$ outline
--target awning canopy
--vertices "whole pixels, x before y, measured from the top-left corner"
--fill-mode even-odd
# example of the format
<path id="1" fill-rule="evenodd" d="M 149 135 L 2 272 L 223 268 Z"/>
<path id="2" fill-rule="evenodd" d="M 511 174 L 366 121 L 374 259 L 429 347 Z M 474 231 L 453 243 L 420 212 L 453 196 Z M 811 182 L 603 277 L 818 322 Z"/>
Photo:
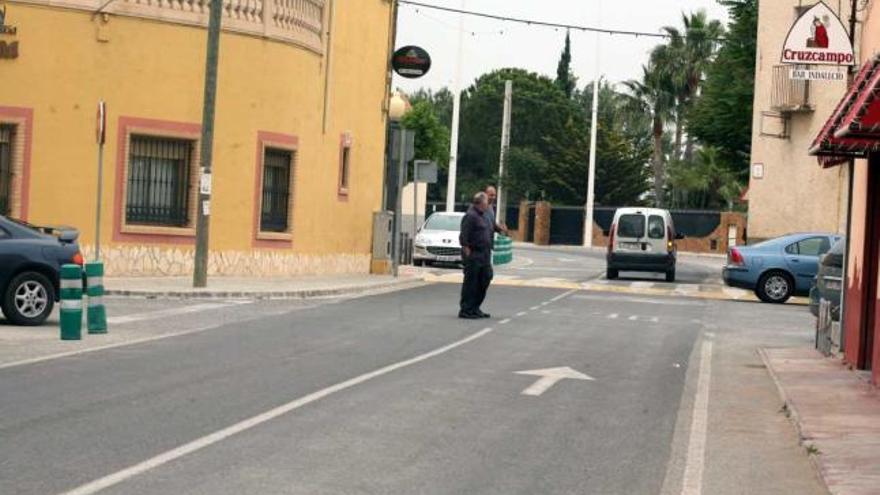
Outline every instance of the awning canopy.
<path id="1" fill-rule="evenodd" d="M 871 152 L 880 152 L 880 55 L 862 66 L 852 85 L 814 141 L 810 149 L 810 154 L 818 156 L 821 166 L 828 167 L 841 164 L 852 158 L 866 158 Z"/>

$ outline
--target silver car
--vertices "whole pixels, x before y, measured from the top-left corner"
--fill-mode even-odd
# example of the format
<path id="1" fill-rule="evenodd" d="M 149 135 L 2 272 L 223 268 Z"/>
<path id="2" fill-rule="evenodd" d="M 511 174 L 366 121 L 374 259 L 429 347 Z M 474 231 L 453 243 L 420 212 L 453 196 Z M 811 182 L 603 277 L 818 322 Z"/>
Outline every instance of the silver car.
<path id="1" fill-rule="evenodd" d="M 454 213 L 439 212 L 431 215 L 419 230 L 415 238 L 413 258 L 415 266 L 430 265 L 434 263 L 462 263 L 461 248 L 459 238 L 461 223 L 464 213 L 452 212 Z"/>

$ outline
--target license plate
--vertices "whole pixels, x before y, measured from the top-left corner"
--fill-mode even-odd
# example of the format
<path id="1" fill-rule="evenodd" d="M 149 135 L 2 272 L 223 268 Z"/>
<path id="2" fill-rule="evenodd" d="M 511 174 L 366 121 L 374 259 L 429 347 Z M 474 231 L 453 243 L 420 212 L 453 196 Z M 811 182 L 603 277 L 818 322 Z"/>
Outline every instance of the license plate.
<path id="1" fill-rule="evenodd" d="M 622 242 L 618 244 L 621 249 L 640 250 L 641 250 L 641 245 L 640 243 L 628 242 Z"/>
<path id="2" fill-rule="evenodd" d="M 452 256 L 438 256 L 436 261 L 443 262 L 453 262 L 457 261 L 457 258 Z"/>

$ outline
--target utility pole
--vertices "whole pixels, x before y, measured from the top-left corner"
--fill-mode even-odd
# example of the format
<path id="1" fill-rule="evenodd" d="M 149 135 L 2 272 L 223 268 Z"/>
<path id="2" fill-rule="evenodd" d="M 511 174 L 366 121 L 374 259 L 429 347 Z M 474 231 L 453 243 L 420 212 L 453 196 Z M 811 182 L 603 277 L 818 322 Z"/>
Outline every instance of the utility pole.
<path id="1" fill-rule="evenodd" d="M 496 215 L 499 216 L 506 213 L 503 191 L 503 182 L 506 162 L 510 144 L 511 115 L 512 97 L 512 80 L 505 80 L 505 88 L 502 127 L 501 145 L 498 176 L 496 207 Z"/>
<path id="2" fill-rule="evenodd" d="M 209 244 L 210 210 L 212 182 L 211 176 L 214 126 L 217 80 L 220 30 L 222 11 L 222 0 L 211 0 L 208 30 L 202 124 L 201 143 L 201 163 L 199 193 L 199 201 L 197 205 L 196 241 L 193 280 L 193 286 L 199 288 L 207 286 L 207 276 Z"/>
<path id="3" fill-rule="evenodd" d="M 459 132 L 460 110 L 461 79 L 463 52 L 464 14 L 460 14 L 459 22 L 458 43 L 457 55 L 455 73 L 453 87 L 453 107 L 451 129 L 449 167 L 447 185 L 446 212 L 452 212 L 455 210 L 455 206 L 457 175 L 457 163 Z M 460 10 L 465 10 L 465 0 L 461 0 L 460 6 Z"/>
<path id="4" fill-rule="evenodd" d="M 593 89 L 591 123 L 591 130 L 587 193 L 587 197 L 585 206 L 584 233 L 583 245 L 587 248 L 593 247 L 593 224 L 595 193 L 595 176 L 598 121 L 599 84 L 600 74 L 600 64 L 599 60 L 600 52 L 600 42 L 598 31 L 595 35 L 595 46 L 596 50 L 595 59 L 595 71 L 593 85 Z M 601 24 L 601 0 L 600 0 L 598 10 Z"/>

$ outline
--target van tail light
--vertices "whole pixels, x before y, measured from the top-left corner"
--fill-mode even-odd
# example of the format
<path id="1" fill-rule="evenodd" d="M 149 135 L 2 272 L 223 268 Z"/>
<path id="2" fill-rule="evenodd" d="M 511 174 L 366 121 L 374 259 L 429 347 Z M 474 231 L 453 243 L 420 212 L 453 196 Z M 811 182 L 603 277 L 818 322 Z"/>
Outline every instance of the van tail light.
<path id="1" fill-rule="evenodd" d="M 609 232 L 609 237 L 607 249 L 609 254 L 613 251 L 615 238 L 616 225 L 612 223 L 612 225 Z"/>
<path id="2" fill-rule="evenodd" d="M 675 252 L 674 251 L 674 235 L 671 227 L 667 225 L 667 249 L 669 253 Z"/>
<path id="3" fill-rule="evenodd" d="M 744 266 L 745 262 L 744 258 L 740 251 L 736 248 L 730 248 L 728 255 L 728 264 L 735 266 Z"/>
<path id="4" fill-rule="evenodd" d="M 71 263 L 76 264 L 82 266 L 84 265 L 84 258 L 81 252 L 77 251 L 74 255 L 71 260 Z"/>

